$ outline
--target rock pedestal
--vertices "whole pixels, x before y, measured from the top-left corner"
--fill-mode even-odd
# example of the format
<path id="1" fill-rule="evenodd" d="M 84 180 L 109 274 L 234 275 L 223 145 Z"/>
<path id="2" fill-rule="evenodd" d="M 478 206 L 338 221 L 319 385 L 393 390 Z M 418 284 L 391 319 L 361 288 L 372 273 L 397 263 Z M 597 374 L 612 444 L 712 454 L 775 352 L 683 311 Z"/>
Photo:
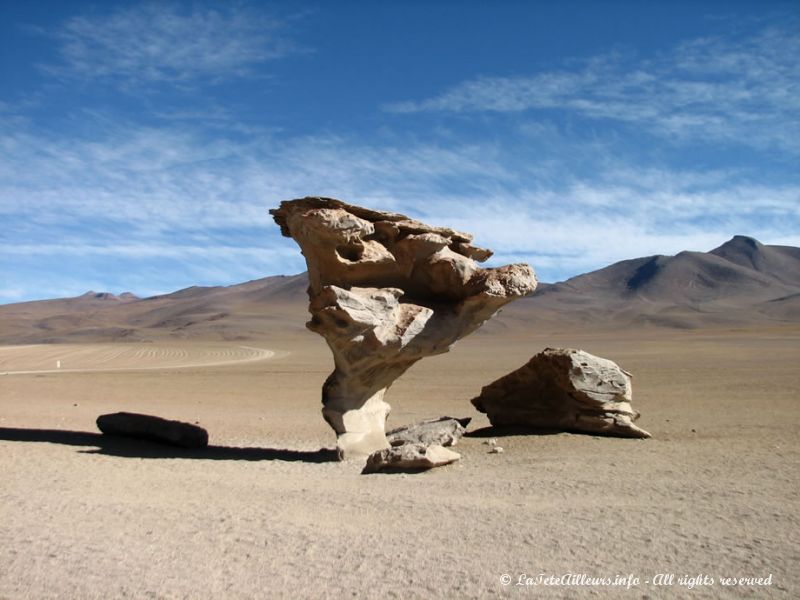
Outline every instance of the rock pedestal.
<path id="1" fill-rule="evenodd" d="M 472 236 L 444 227 L 433 227 L 399 214 L 366 209 L 329 198 L 310 197 L 282 202 L 279 208 L 269 211 L 285 236 L 291 237 L 299 244 L 308 266 L 311 321 L 306 326 L 325 338 L 333 354 L 335 369 L 322 387 L 323 417 L 336 432 L 340 458 L 363 457 L 388 446 L 384 426 L 391 407 L 383 400 L 388 387 L 414 363 L 426 356 L 447 352 L 454 342 L 472 332 L 508 302 L 532 292 L 537 282 L 530 266 L 519 264 L 485 270 L 477 265 L 491 256 L 491 251 L 471 245 Z"/>

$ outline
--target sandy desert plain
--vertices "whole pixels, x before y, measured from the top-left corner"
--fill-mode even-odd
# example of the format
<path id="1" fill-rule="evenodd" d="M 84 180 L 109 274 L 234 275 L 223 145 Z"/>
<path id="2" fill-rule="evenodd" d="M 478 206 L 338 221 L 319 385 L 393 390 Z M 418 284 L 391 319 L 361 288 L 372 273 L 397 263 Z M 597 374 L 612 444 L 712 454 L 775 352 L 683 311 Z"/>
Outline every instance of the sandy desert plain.
<path id="1" fill-rule="evenodd" d="M 691 327 L 655 326 L 653 319 L 619 325 L 611 319 L 537 319 L 534 306 L 521 301 L 444 355 L 423 359 L 389 390 L 390 427 L 442 415 L 473 418 L 468 436 L 458 442 L 459 462 L 418 474 L 361 474 L 361 463 L 336 461 L 334 435 L 320 417 L 320 387 L 333 366 L 323 339 L 303 329 L 306 308 L 301 300 L 274 304 L 267 310 L 249 302 L 260 282 L 236 287 L 239 301 L 230 314 L 204 300 L 205 321 L 167 315 L 165 298 L 130 303 L 124 324 L 143 322 L 143 307 L 158 317 L 157 327 L 146 330 L 116 326 L 94 299 L 0 307 L 0 441 L 3 484 L 0 488 L 0 598 L 618 598 L 796 598 L 800 592 L 800 519 L 798 511 L 800 323 L 793 316 L 721 322 L 696 312 Z M 640 440 L 562 433 L 543 435 L 488 429 L 489 423 L 469 402 L 486 385 L 548 346 L 580 348 L 613 360 L 634 374 L 634 404 L 653 439 Z M 97 415 L 124 410 L 198 423 L 209 431 L 210 447 L 195 451 L 102 436 L 94 426 Z M 547 577 L 625 578 L 630 585 L 545 585 Z M 199 288 L 176 293 L 180 299 L 213 296 L 230 309 L 230 301 Z M 769 578 L 769 585 L 724 585 L 720 578 Z M 36 311 L 60 314 L 30 333 Z M 505 453 L 489 454 L 489 438 L 497 438 Z M 288 277 L 278 283 L 303 288 Z M 80 320 L 90 313 L 94 329 Z"/>
<path id="2" fill-rule="evenodd" d="M 149 356 L 125 346 L 116 355 L 109 344 L 64 347 L 64 368 L 72 355 L 84 370 L 0 375 L 0 443 L 3 452 L 1 598 L 327 598 L 614 597 L 793 597 L 799 587 L 797 363 L 800 359 L 800 326 L 731 330 L 588 332 L 523 332 L 477 335 L 459 342 L 450 354 L 428 359 L 413 367 L 390 391 L 391 425 L 444 414 L 473 417 L 470 436 L 459 441 L 460 463 L 416 475 L 360 475 L 360 465 L 335 461 L 333 435 L 319 415 L 319 388 L 332 366 L 324 341 L 310 333 L 247 342 L 275 354 L 257 360 L 236 342 L 152 343 Z M 489 422 L 468 403 L 482 385 L 516 367 L 545 346 L 579 347 L 615 360 L 635 374 L 635 405 L 652 440 L 632 440 L 569 434 L 531 435 L 482 432 Z M 210 431 L 211 447 L 205 451 L 185 451 L 142 442 L 105 440 L 93 425 L 97 415 L 118 410 L 136 411 L 200 423 Z M 641 583 L 633 588 L 516 586 L 521 575 L 639 576 Z M 0 349 L 3 371 L 41 369 L 54 361 L 52 345 Z M 718 577 L 765 577 L 773 575 L 770 587 L 722 587 Z M 688 590 L 677 577 L 713 576 L 717 583 Z M 677 575 L 672 587 L 644 584 L 659 573 Z M 489 455 L 485 435 L 496 436 L 506 452 Z M 159 355 L 168 358 L 162 369 L 151 369 Z M 228 351 L 231 363 L 219 364 Z"/>

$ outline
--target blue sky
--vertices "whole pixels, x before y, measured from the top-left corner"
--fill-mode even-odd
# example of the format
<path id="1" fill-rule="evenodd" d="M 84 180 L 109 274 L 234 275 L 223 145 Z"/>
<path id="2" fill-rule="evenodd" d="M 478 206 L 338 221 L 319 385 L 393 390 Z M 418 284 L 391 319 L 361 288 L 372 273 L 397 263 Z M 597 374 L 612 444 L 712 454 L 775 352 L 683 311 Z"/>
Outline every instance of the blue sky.
<path id="1" fill-rule="evenodd" d="M 80 294 L 89 289 L 150 295 L 193 285 L 223 285 L 305 269 L 295 243 L 281 236 L 266 211 L 283 199 L 323 194 L 475 233 L 477 243 L 496 250 L 490 264 L 529 261 L 543 281 L 557 281 L 626 258 L 685 250 L 709 250 L 738 233 L 754 236 L 766 243 L 800 245 L 800 10 L 796 3 L 746 2 L 275 2 L 0 2 L 0 303 Z"/>

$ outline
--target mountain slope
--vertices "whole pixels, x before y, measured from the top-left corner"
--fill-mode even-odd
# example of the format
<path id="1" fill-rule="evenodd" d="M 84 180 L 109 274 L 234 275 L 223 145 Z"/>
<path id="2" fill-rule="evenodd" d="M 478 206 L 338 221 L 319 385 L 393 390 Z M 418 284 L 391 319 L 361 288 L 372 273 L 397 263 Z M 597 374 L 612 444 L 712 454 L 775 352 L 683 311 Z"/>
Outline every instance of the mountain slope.
<path id="1" fill-rule="evenodd" d="M 751 269 L 791 286 L 800 286 L 800 248 L 784 246 L 766 246 L 754 239 L 743 236 L 736 236 L 710 253 L 740 266 Z"/>
<path id="2" fill-rule="evenodd" d="M 657 255 L 622 261 L 557 284 L 542 284 L 535 294 L 511 304 L 479 331 L 479 335 L 501 335 L 546 327 L 556 329 L 652 326 L 676 328 L 691 328 L 724 325 L 737 326 L 760 323 L 800 322 L 800 248 L 764 245 L 750 237 L 736 236 L 711 252 L 682 252 L 674 256 Z M 297 275 L 269 277 L 226 287 L 191 287 L 164 295 L 141 299 L 129 294 L 114 295 L 91 292 L 75 298 L 31 302 L 0 306 L 0 345 L 44 342 L 179 339 L 247 340 L 302 333 L 307 317 L 306 273 Z"/>
<path id="3" fill-rule="evenodd" d="M 536 320 L 555 323 L 565 318 L 574 323 L 588 325 L 602 321 L 610 326 L 648 324 L 672 327 L 697 327 L 716 324 L 795 320 L 800 289 L 800 248 L 764 245 L 752 238 L 736 236 L 723 245 L 707 253 L 686 251 L 673 256 L 658 255 L 619 262 L 602 269 L 553 285 L 509 308 L 509 317 L 519 318 L 523 313 Z"/>
<path id="4" fill-rule="evenodd" d="M 259 339 L 279 331 L 301 331 L 306 319 L 306 293 L 307 279 L 304 273 L 296 276 L 274 276 L 226 287 L 191 287 L 168 294 L 141 299 L 126 298 L 122 301 L 112 301 L 107 297 L 101 298 L 93 292 L 74 298 L 22 303 L 0 306 L 0 343 L 9 344 L 77 341 L 143 341 L 167 338 L 181 339 L 185 338 L 235 340 Z"/>

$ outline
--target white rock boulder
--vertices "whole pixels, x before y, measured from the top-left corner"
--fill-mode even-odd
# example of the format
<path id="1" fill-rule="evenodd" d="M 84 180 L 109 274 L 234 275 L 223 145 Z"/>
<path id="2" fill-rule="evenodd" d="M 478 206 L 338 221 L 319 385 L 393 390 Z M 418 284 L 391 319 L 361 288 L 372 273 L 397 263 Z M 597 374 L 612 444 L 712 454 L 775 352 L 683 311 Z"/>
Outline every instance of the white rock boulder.
<path id="1" fill-rule="evenodd" d="M 631 406 L 632 397 L 631 374 L 623 370 L 612 361 L 592 355 L 582 350 L 549 348 L 535 356 L 525 365 L 484 387 L 480 395 L 471 401 L 480 412 L 486 413 L 493 426 L 529 427 L 534 429 L 582 432 L 637 438 L 650 438 L 650 434 L 633 423 L 640 415 Z"/>

